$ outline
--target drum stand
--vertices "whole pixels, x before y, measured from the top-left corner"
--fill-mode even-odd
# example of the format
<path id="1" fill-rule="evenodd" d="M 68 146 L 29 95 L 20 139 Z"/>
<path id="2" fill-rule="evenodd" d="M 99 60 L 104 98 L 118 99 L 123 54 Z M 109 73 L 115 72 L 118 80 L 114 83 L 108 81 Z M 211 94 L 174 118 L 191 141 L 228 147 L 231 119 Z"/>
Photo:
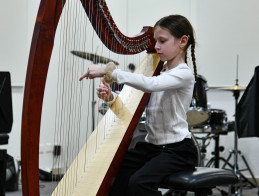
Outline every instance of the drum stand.
<path id="1" fill-rule="evenodd" d="M 224 162 L 222 163 L 224 164 L 220 167 L 223 169 L 226 169 L 226 165 L 227 166 L 232 169 L 236 172 L 235 174 L 240 176 L 240 187 L 239 185 L 240 191 L 240 196 L 242 193 L 242 186 L 243 182 L 247 182 L 251 187 L 258 187 L 258 184 L 254 176 L 252 171 L 247 162 L 245 158 L 238 149 L 237 153 L 241 157 L 246 166 L 246 168 L 241 170 L 238 169 L 238 165 L 236 163 L 236 166 L 230 163 L 230 160 L 234 154 L 235 157 L 235 150 L 231 150 L 227 159 L 224 158 L 220 156 L 220 152 L 223 150 L 221 145 L 220 147 L 219 144 L 219 137 L 221 133 L 217 133 L 219 134 L 214 134 L 216 135 L 212 138 L 215 140 L 214 156 L 207 162 L 205 166 L 208 167 L 212 167 L 219 168 L 220 166 L 220 161 Z M 241 172 L 242 171 L 249 171 L 250 174 L 254 182 L 255 183 L 253 183 L 246 178 Z M 224 195 L 228 195 L 227 194 L 225 191 L 218 188 L 221 192 L 224 192 Z M 237 194 L 237 187 L 235 187 L 235 194 Z M 231 190 L 228 191 L 231 192 Z"/>
<path id="2" fill-rule="evenodd" d="M 259 190 L 259 186 L 254 176 L 252 171 L 249 166 L 244 156 L 244 154 L 243 156 L 239 150 L 238 152 L 238 143 L 237 126 L 236 117 L 238 100 L 240 93 L 241 90 L 239 89 L 235 90 L 233 90 L 233 95 L 235 98 L 235 121 L 234 138 L 234 151 L 230 153 L 229 157 L 227 158 L 227 162 L 231 157 L 233 153 L 234 155 L 234 171 L 236 175 L 239 174 L 240 180 L 240 195 L 242 195 L 242 178 L 246 181 L 250 183 L 253 187 L 257 187 Z M 244 175 L 243 176 L 240 169 L 239 171 L 237 160 L 238 162 L 238 155 L 240 155 L 245 164 L 247 168 L 241 171 L 248 170 L 255 184 L 252 183 L 247 180 Z M 237 183 L 235 186 L 235 195 L 237 195 Z M 234 86 L 238 87 L 238 79 L 236 81 L 236 85 Z M 258 194 L 259 196 L 259 191 Z"/>
<path id="3" fill-rule="evenodd" d="M 220 146 L 219 145 L 219 139 L 220 133 L 216 133 L 218 134 L 215 134 L 213 138 L 215 140 L 215 144 L 214 153 L 213 151 L 214 156 L 206 163 L 206 167 L 210 167 L 214 166 L 215 168 L 219 168 L 220 166 L 220 161 L 223 161 L 225 165 L 227 165 L 231 167 L 232 168 L 234 167 L 230 164 L 229 164 L 227 160 L 222 157 L 220 157 L 220 152 L 224 150 L 224 147 Z"/>

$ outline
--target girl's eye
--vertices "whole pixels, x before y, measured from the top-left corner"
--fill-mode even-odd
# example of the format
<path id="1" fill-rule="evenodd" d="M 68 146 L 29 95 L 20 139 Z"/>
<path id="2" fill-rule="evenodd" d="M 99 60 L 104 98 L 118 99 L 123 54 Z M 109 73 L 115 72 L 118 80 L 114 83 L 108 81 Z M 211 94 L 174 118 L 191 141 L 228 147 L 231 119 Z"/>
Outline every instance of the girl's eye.
<path id="1" fill-rule="evenodd" d="M 165 40 L 160 40 L 160 43 L 165 43 Z"/>

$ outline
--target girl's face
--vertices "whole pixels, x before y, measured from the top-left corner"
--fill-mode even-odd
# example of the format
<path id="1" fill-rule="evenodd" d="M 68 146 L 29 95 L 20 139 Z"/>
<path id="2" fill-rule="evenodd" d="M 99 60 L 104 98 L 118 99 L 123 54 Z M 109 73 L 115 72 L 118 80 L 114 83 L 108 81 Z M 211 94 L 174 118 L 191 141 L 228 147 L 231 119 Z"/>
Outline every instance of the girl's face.
<path id="1" fill-rule="evenodd" d="M 177 60 L 175 59 L 180 59 L 180 50 L 181 39 L 178 39 L 173 36 L 167 29 L 163 28 L 162 28 L 158 26 L 158 27 L 155 28 L 154 33 L 154 38 L 156 41 L 155 48 L 157 52 L 157 53 L 162 61 L 167 61 L 167 63 L 174 62 Z"/>

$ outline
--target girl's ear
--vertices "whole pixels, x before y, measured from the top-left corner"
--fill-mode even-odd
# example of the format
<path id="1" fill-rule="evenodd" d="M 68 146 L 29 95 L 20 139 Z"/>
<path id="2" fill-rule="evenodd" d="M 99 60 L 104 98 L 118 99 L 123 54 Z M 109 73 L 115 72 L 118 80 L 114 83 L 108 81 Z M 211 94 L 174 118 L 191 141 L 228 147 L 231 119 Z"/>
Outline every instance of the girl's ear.
<path id="1" fill-rule="evenodd" d="M 186 44 L 187 46 L 188 40 L 188 36 L 184 35 L 183 35 L 180 40 L 180 46 L 181 48 L 185 48 Z"/>

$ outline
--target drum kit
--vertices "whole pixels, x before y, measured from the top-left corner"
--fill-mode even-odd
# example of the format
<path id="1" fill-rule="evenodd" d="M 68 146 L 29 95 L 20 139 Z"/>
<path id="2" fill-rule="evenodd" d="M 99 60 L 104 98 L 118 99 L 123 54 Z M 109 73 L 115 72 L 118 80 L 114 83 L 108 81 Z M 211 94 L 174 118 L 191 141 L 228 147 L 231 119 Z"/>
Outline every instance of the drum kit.
<path id="1" fill-rule="evenodd" d="M 203 132 L 208 132 L 208 130 L 213 132 L 215 133 L 219 133 L 223 132 L 224 133 L 228 131 L 228 127 L 227 116 L 226 111 L 221 109 L 212 109 L 207 106 L 207 95 L 208 87 L 206 79 L 202 76 L 198 74 L 196 84 L 197 96 L 196 100 L 194 99 L 193 99 L 188 112 L 187 113 L 187 120 L 190 130 L 194 130 L 200 129 L 202 133 Z M 233 91 L 240 90 L 238 91 L 245 90 L 243 87 L 237 86 L 233 86 L 235 87 L 223 88 L 219 88 L 220 90 Z"/>
<path id="2" fill-rule="evenodd" d="M 214 156 L 207 162 L 205 166 L 208 167 L 215 166 L 213 167 L 219 168 L 219 162 L 221 159 L 224 163 L 221 168 L 226 168 L 224 167 L 229 166 L 240 179 L 240 183 L 234 185 L 234 189 L 235 195 L 242 195 L 242 183 L 246 182 L 246 183 L 252 187 L 259 187 L 259 185 L 256 180 L 245 158 L 238 149 L 238 143 L 237 130 L 235 121 L 231 122 L 227 122 L 227 115 L 225 110 L 219 109 L 211 109 L 207 107 L 207 99 L 206 92 L 208 89 L 207 83 L 204 77 L 198 75 L 197 82 L 197 101 L 192 101 L 189 111 L 187 113 L 187 121 L 189 125 L 190 131 L 195 134 L 196 133 L 207 133 L 207 136 L 203 137 L 193 136 L 194 140 L 197 142 L 198 138 L 202 140 L 202 145 L 198 144 L 198 155 L 200 166 L 204 166 L 204 160 L 206 151 L 206 147 L 209 145 L 204 143 L 208 139 L 215 139 L 215 145 Z M 231 131 L 235 132 L 234 133 L 234 147 L 231 151 L 227 159 L 219 156 L 219 152 L 225 147 L 219 147 L 219 134 L 226 134 Z M 245 88 L 238 85 L 238 79 L 236 79 L 236 83 L 233 87 L 217 88 L 220 90 L 232 92 L 235 99 L 235 113 L 240 92 L 245 90 Z M 243 175 L 238 167 L 238 163 L 237 156 L 240 155 L 247 169 L 242 169 L 242 171 L 248 170 L 254 182 L 252 182 Z M 234 155 L 234 163 L 231 165 L 230 160 L 232 155 Z M 238 189 L 240 189 L 240 194 L 238 194 Z"/>

